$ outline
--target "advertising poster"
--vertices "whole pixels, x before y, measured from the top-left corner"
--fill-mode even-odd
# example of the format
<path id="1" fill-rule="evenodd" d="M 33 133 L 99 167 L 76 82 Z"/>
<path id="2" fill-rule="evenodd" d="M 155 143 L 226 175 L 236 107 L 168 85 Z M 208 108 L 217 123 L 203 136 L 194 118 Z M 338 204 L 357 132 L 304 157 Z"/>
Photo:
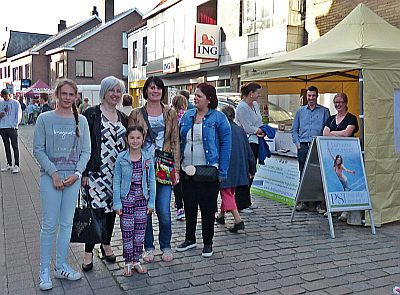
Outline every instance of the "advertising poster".
<path id="1" fill-rule="evenodd" d="M 258 195 L 266 197 L 273 200 L 293 206 L 295 203 L 296 194 L 299 183 L 299 176 L 298 163 L 296 158 L 285 157 L 274 155 L 270 158 L 266 158 L 265 165 L 259 165 L 258 169 L 251 188 L 251 192 Z"/>
<path id="2" fill-rule="evenodd" d="M 366 209 L 371 207 L 365 172 L 363 164 L 360 146 L 359 142 L 357 138 L 344 138 L 318 137 L 320 161 L 323 181 L 325 185 L 325 193 L 331 209 L 339 208 L 343 211 L 349 210 Z"/>

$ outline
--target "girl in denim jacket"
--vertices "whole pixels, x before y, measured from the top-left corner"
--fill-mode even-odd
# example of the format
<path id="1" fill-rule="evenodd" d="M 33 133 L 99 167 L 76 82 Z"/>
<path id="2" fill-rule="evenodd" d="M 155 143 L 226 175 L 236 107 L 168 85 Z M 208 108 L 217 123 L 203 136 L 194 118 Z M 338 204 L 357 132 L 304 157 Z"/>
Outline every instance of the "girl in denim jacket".
<path id="1" fill-rule="evenodd" d="M 144 131 L 142 127 L 138 126 L 128 127 L 126 134 L 126 138 L 128 150 L 121 152 L 118 156 L 116 161 L 113 182 L 113 204 L 115 212 L 119 215 L 123 241 L 123 256 L 125 260 L 124 276 L 132 276 L 132 269 L 142 274 L 147 273 L 147 269 L 140 264 L 139 259 L 142 253 L 147 220 L 147 214 L 153 214 L 156 188 L 154 164 L 151 154 L 142 149 L 144 138 Z"/>

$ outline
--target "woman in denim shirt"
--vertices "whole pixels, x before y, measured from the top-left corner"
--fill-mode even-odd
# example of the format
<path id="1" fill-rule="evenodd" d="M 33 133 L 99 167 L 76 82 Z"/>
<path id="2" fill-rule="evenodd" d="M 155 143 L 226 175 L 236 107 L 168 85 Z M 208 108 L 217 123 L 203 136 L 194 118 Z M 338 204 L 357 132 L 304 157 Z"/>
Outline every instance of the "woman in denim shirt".
<path id="1" fill-rule="evenodd" d="M 225 115 L 216 109 L 218 102 L 216 91 L 214 87 L 205 83 L 201 83 L 197 87 L 194 100 L 195 108 L 187 111 L 182 118 L 180 124 L 181 146 L 181 151 L 183 155 L 182 165 L 182 179 L 184 203 L 186 218 L 186 230 L 185 241 L 176 248 L 178 252 L 186 251 L 197 246 L 195 232 L 196 228 L 198 207 L 200 207 L 202 218 L 202 233 L 204 246 L 202 254 L 203 257 L 210 257 L 213 253 L 212 247 L 214 232 L 214 214 L 217 209 L 217 200 L 220 183 L 220 181 L 226 178 L 229 164 L 231 145 L 231 130 L 230 125 Z M 219 180 L 212 182 L 195 181 L 190 175 L 190 167 L 200 165 L 215 166 L 218 170 Z"/>

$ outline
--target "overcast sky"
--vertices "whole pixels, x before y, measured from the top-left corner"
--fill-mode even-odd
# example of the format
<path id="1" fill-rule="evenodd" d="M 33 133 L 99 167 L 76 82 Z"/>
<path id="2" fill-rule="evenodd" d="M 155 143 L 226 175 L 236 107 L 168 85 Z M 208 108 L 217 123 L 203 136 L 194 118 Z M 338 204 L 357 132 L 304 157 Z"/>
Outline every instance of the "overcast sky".
<path id="1" fill-rule="evenodd" d="M 102 5 L 100 0 L 2 0 L 2 13 L 0 17 L 0 31 L 2 35 L 5 31 L 6 26 L 10 30 L 36 33 L 53 34 L 57 33 L 57 26 L 60 20 L 66 20 L 67 26 L 70 26 L 83 20 L 89 17 L 94 5 L 100 13 Z M 132 8 L 136 7 L 144 15 L 157 5 L 162 0 L 115 0 L 115 15 Z"/>

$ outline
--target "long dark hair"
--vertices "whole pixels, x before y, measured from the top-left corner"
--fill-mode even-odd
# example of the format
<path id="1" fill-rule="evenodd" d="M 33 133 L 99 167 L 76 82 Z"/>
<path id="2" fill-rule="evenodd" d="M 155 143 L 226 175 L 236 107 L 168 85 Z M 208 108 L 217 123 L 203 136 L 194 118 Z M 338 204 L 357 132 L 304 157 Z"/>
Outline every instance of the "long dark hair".
<path id="1" fill-rule="evenodd" d="M 75 96 L 77 96 L 78 92 L 78 88 L 76 82 L 70 79 L 62 79 L 58 81 L 55 87 L 55 92 L 56 96 L 60 95 L 61 88 L 65 85 L 67 85 L 73 88 Z M 80 137 L 79 122 L 79 115 L 77 109 L 75 101 L 72 105 L 72 110 L 74 115 L 76 128 L 75 130 L 77 138 L 78 137 Z"/>

